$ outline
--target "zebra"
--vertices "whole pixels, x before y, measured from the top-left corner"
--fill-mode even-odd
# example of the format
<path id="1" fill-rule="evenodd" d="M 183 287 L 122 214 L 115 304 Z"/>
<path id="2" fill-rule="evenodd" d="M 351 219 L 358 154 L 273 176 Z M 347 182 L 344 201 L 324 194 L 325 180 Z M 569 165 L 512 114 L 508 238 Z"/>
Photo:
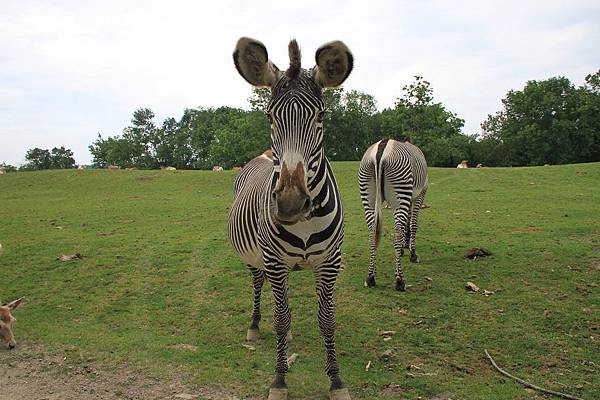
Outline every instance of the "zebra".
<path id="1" fill-rule="evenodd" d="M 291 40 L 288 47 L 290 66 L 285 72 L 279 70 L 269 59 L 265 46 L 259 41 L 243 37 L 237 43 L 233 56 L 235 65 L 241 76 L 253 86 L 271 88 L 271 97 L 265 112 L 271 127 L 272 148 L 249 162 L 242 170 L 235 183 L 233 204 L 229 216 L 229 238 L 235 250 L 252 273 L 254 293 L 252 320 L 247 333 L 247 340 L 257 340 L 259 336 L 261 290 L 265 279 L 271 284 L 275 304 L 274 321 L 276 336 L 276 375 L 269 391 L 269 400 L 286 399 L 288 392 L 285 377 L 288 370 L 286 351 L 291 325 L 291 315 L 288 303 L 288 273 L 293 270 L 312 269 L 315 275 L 318 310 L 318 320 L 326 351 L 325 370 L 331 381 L 330 399 L 349 400 L 350 396 L 340 377 L 335 348 L 335 322 L 333 300 L 333 291 L 341 261 L 341 246 L 344 234 L 344 215 L 338 187 L 323 148 L 323 122 L 325 107 L 322 93 L 324 88 L 337 87 L 345 81 L 354 66 L 352 52 L 339 40 L 322 45 L 316 52 L 316 66 L 309 70 L 301 68 L 301 54 L 296 40 Z"/>
<path id="2" fill-rule="evenodd" d="M 359 182 L 362 204 L 365 211 L 365 217 L 369 232 L 369 240 L 370 250 L 368 272 L 365 282 L 365 286 L 374 288 L 376 269 L 375 258 L 381 232 L 381 204 L 385 200 L 393 210 L 394 220 L 394 241 L 396 272 L 396 290 L 405 291 L 405 284 L 401 262 L 401 257 L 406 247 L 410 248 L 410 261 L 418 264 L 418 257 L 416 251 L 416 234 L 418 226 L 418 213 L 424 202 L 428 186 L 427 164 L 424 155 L 418 147 L 407 141 L 402 142 L 391 139 L 384 139 L 368 147 L 361 161 L 359 171 Z"/>

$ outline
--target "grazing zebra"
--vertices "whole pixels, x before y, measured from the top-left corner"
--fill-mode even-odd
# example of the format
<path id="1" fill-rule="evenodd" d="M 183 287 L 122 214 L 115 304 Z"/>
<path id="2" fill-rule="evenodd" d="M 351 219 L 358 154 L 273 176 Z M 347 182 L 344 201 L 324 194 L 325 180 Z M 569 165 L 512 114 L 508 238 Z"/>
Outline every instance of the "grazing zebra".
<path id="1" fill-rule="evenodd" d="M 394 244 L 396 259 L 396 290 L 405 291 L 405 285 L 401 263 L 404 247 L 410 247 L 410 261 L 414 263 L 418 262 L 416 251 L 416 234 L 418 226 L 418 213 L 423 204 L 428 185 L 427 164 L 424 156 L 420 149 L 407 141 L 401 142 L 391 139 L 384 139 L 369 147 L 361 160 L 359 172 L 359 181 L 362 203 L 365 210 L 365 217 L 369 231 L 370 254 L 368 272 L 365 282 L 366 286 L 371 287 L 375 286 L 375 279 L 376 267 L 375 262 L 376 252 L 381 232 L 381 203 L 385 200 L 393 210 L 394 220 Z"/>
<path id="2" fill-rule="evenodd" d="M 349 391 L 342 383 L 336 358 L 334 334 L 335 324 L 333 301 L 333 289 L 340 267 L 343 232 L 343 212 L 338 187 L 323 149 L 323 123 L 324 111 L 323 88 L 340 86 L 352 70 L 353 58 L 348 48 L 340 41 L 330 42 L 320 47 L 316 53 L 316 67 L 307 70 L 301 68 L 299 47 L 294 39 L 289 44 L 290 67 L 283 73 L 268 58 L 267 50 L 261 42 L 247 38 L 240 38 L 233 55 L 236 68 L 243 78 L 256 87 L 270 87 L 272 96 L 265 111 L 271 126 L 272 150 L 250 161 L 242 170 L 235 183 L 234 201 L 229 216 L 229 236 L 233 246 L 252 273 L 254 290 L 254 305 L 251 324 L 247 333 L 247 340 L 255 340 L 259 338 L 260 296 L 265 277 L 270 281 L 275 302 L 274 322 L 277 342 L 276 361 L 276 376 L 269 392 L 269 400 L 287 399 L 286 374 L 288 370 L 286 345 L 291 326 L 291 316 L 288 304 L 288 274 L 290 270 L 311 269 L 315 273 L 319 328 L 324 338 L 326 353 L 326 372 L 331 380 L 330 399 L 350 400 Z"/>

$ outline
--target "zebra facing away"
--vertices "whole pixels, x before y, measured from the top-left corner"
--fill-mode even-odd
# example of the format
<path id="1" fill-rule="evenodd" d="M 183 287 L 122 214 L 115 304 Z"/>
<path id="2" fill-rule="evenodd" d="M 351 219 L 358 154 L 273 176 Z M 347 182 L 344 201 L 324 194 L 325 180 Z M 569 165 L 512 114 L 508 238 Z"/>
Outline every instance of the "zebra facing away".
<path id="1" fill-rule="evenodd" d="M 361 161 L 359 171 L 359 183 L 362 203 L 365 210 L 365 217 L 369 231 L 369 239 L 370 251 L 368 274 L 365 281 L 365 286 L 371 287 L 375 286 L 375 275 L 376 271 L 375 258 L 381 232 L 381 203 L 386 200 L 393 212 L 394 220 L 394 242 L 396 269 L 396 290 L 405 291 L 405 284 L 401 262 L 404 247 L 410 248 L 410 261 L 414 263 L 418 262 L 416 251 L 416 236 L 419 210 L 423 204 L 428 185 L 427 164 L 424 156 L 420 149 L 409 142 L 401 142 L 391 139 L 383 139 L 368 148 Z"/>
<path id="2" fill-rule="evenodd" d="M 269 392 L 269 400 L 287 399 L 285 376 L 288 370 L 286 347 L 291 326 L 291 315 L 288 303 L 288 274 L 290 270 L 311 269 L 315 274 L 319 327 L 325 343 L 326 355 L 326 372 L 331 381 L 330 399 L 349 400 L 350 396 L 339 375 L 334 339 L 335 323 L 333 301 L 333 289 L 340 267 L 343 232 L 343 211 L 337 184 L 323 149 L 323 131 L 324 103 L 322 94 L 323 88 L 340 86 L 352 70 L 353 56 L 341 41 L 329 42 L 316 51 L 316 67 L 307 70 L 301 68 L 299 47 L 294 39 L 289 44 L 290 67 L 283 73 L 268 58 L 267 50 L 261 42 L 247 38 L 240 38 L 233 54 L 236 69 L 254 87 L 267 87 L 272 90 L 266 113 L 271 125 L 272 149 L 250 161 L 242 170 L 235 183 L 234 198 L 229 217 L 229 236 L 233 246 L 253 274 L 254 304 L 251 324 L 247 332 L 247 340 L 259 339 L 260 303 L 261 290 L 266 276 L 271 285 L 275 304 L 274 322 L 276 335 L 276 375 Z"/>

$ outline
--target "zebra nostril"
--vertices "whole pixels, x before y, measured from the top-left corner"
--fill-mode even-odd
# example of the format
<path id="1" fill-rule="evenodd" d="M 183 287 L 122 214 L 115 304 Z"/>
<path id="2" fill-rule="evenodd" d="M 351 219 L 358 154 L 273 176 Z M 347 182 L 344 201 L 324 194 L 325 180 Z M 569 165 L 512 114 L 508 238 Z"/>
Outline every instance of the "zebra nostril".
<path id="1" fill-rule="evenodd" d="M 310 209 L 312 205 L 310 198 L 307 198 L 304 202 L 302 210 L 305 212 L 308 212 Z"/>
<path id="2" fill-rule="evenodd" d="M 10 348 L 8 349 L 13 349 L 17 346 L 13 343 L 9 343 L 8 347 Z"/>

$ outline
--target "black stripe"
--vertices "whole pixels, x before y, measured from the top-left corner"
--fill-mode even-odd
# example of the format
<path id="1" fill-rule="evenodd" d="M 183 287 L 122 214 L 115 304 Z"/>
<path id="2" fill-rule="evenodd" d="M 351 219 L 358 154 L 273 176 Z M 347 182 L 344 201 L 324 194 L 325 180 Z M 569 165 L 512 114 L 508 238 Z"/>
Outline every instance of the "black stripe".
<path id="1" fill-rule="evenodd" d="M 306 249 L 313 245 L 324 241 L 329 238 L 333 236 L 334 231 L 338 228 L 341 223 L 341 219 L 342 215 L 341 208 L 338 208 L 335 216 L 333 220 L 329 226 L 324 230 L 320 232 L 317 232 L 311 235 L 307 241 L 305 249 Z"/>

